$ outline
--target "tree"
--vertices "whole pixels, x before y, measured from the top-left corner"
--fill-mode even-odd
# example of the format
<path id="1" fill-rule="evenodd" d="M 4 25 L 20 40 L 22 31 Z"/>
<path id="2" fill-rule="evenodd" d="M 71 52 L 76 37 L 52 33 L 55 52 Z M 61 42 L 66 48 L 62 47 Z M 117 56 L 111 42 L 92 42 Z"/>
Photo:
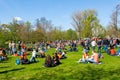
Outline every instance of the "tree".
<path id="1" fill-rule="evenodd" d="M 94 23 L 97 22 L 98 22 L 97 15 L 96 11 L 94 10 L 86 10 L 78 12 L 77 12 L 73 14 L 72 18 L 73 20 L 73 24 L 72 24 L 78 34 L 78 36 L 79 38 L 84 37 L 92 37 L 92 28 L 94 27 Z"/>
<path id="2" fill-rule="evenodd" d="M 69 40 L 73 39 L 77 39 L 77 35 L 75 31 L 71 29 L 69 29 L 66 31 L 66 35 L 68 36 L 65 37 Z"/>
<path id="3" fill-rule="evenodd" d="M 42 18 L 36 20 L 36 31 L 37 31 L 41 34 L 43 38 L 41 39 L 49 39 L 49 34 L 46 33 L 48 33 L 52 30 L 53 26 L 50 20 L 48 20 L 44 17 L 40 17 Z"/>
<path id="4" fill-rule="evenodd" d="M 115 9 L 112 14 L 111 17 L 111 23 L 110 21 L 109 28 L 110 26 L 113 30 L 114 28 L 114 33 L 112 30 L 113 34 L 113 36 L 116 37 L 118 37 L 118 24 L 119 20 L 118 20 L 120 9 L 120 4 L 116 5 Z"/>
<path id="5" fill-rule="evenodd" d="M 25 24 L 25 29 L 27 40 L 28 41 L 30 41 L 30 38 L 32 38 L 30 35 L 31 30 L 32 32 L 31 25 L 31 24 L 28 20 Z"/>
<path id="6" fill-rule="evenodd" d="M 106 30 L 106 35 L 110 37 L 116 37 L 115 34 L 116 30 L 114 26 L 109 25 Z"/>
<path id="7" fill-rule="evenodd" d="M 101 26 L 103 25 L 101 25 L 97 22 L 93 24 L 95 25 L 94 26 L 92 30 L 92 35 L 95 37 L 105 37 L 106 35 L 106 30 Z"/>

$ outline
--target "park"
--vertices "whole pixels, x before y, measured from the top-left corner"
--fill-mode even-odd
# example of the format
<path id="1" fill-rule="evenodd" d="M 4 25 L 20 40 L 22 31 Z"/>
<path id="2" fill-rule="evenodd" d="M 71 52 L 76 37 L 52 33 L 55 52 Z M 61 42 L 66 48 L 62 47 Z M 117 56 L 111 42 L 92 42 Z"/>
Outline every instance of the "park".
<path id="1" fill-rule="evenodd" d="M 84 1 L 74 0 L 68 1 L 70 0 L 54 0 L 48 1 L 50 0 L 45 0 L 27 1 L 29 0 L 23 1 L 14 1 L 10 0 L 6 1 L 0 0 L 0 7 L 1 11 L 0 18 L 0 80 L 120 80 L 120 22 L 120 5 L 119 0 L 103 1 L 104 0 L 98 1 L 94 1 L 96 0 L 90 1 L 88 0 Z"/>

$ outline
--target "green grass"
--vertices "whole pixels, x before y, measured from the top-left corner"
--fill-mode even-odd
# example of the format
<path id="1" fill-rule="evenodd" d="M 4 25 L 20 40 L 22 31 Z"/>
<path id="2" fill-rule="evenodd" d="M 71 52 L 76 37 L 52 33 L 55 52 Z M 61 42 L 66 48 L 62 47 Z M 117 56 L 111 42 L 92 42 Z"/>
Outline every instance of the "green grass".
<path id="1" fill-rule="evenodd" d="M 63 63 L 59 65 L 58 66 L 49 68 L 43 67 L 44 62 L 45 58 L 38 58 L 36 59 L 40 61 L 39 62 L 31 64 L 23 65 L 15 65 L 15 60 L 16 58 L 12 56 L 7 56 L 10 58 L 6 61 L 4 61 L 0 62 L 0 80 L 120 80 L 120 57 L 116 56 L 110 56 L 105 53 L 103 53 L 104 57 L 102 60 L 101 58 L 102 64 L 92 64 L 88 63 L 88 64 L 81 63 L 77 63 L 77 61 L 81 58 L 82 54 L 82 50 L 80 47 L 78 52 L 68 52 L 67 55 L 68 58 L 60 60 Z M 55 49 L 52 49 L 48 50 L 47 54 L 51 54 L 53 53 Z M 28 57 L 29 59 L 31 55 L 28 55 Z"/>

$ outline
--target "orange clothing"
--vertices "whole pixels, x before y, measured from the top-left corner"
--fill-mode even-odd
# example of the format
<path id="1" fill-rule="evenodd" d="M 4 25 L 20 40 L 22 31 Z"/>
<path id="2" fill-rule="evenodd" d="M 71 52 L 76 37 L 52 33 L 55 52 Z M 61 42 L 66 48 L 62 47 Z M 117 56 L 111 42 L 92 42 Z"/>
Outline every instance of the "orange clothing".
<path id="1" fill-rule="evenodd" d="M 111 49 L 110 52 L 110 54 L 115 55 L 116 53 L 115 49 Z"/>
<path id="2" fill-rule="evenodd" d="M 14 54 L 13 56 L 18 56 L 18 54 Z"/>
<path id="3" fill-rule="evenodd" d="M 25 58 L 27 58 L 26 53 L 25 53 L 21 55 L 20 58 L 20 59 Z"/>
<path id="4" fill-rule="evenodd" d="M 58 56 L 60 60 L 62 57 L 59 53 Z"/>
<path id="5" fill-rule="evenodd" d="M 88 56 L 88 54 L 84 53 L 83 56 L 83 57 L 85 60 Z"/>

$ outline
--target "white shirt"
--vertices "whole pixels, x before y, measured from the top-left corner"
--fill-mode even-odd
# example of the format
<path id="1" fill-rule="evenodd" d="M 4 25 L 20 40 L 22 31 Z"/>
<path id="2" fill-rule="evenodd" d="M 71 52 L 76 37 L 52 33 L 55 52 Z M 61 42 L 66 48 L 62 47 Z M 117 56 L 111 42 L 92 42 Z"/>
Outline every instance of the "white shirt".
<path id="1" fill-rule="evenodd" d="M 96 46 L 96 41 L 92 41 L 91 44 L 91 46 Z"/>
<path id="2" fill-rule="evenodd" d="M 32 57 L 36 57 L 36 53 L 37 54 L 35 50 L 32 52 Z"/>

